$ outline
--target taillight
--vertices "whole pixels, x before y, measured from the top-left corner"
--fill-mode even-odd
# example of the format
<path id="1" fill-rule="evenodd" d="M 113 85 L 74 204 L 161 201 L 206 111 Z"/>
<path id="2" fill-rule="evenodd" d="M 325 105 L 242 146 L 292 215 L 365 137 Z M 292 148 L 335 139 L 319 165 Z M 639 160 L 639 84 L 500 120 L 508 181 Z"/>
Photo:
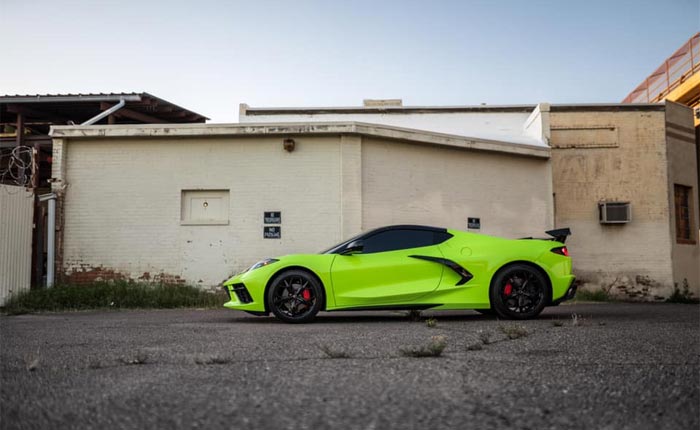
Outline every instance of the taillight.
<path id="1" fill-rule="evenodd" d="M 554 253 L 568 257 L 569 257 L 569 253 L 567 247 L 564 246 L 564 247 L 555 248 L 551 250 Z"/>

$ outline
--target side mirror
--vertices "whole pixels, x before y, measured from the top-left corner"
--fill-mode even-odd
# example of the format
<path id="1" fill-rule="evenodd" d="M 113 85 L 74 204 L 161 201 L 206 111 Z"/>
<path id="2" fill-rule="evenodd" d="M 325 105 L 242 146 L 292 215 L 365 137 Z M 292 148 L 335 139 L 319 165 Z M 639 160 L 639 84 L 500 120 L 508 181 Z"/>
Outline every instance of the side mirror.
<path id="1" fill-rule="evenodd" d="M 351 255 L 355 253 L 361 253 L 364 247 L 364 244 L 362 240 L 355 240 L 348 244 L 345 249 L 341 252 L 341 255 Z"/>

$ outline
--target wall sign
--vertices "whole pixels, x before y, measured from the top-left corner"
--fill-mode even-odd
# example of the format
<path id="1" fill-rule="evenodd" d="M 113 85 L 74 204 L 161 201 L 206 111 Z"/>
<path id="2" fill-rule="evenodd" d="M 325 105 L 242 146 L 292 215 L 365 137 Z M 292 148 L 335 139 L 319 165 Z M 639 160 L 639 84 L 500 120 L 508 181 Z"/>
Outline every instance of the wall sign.
<path id="1" fill-rule="evenodd" d="M 281 227 L 279 226 L 264 226 L 264 236 L 263 234 L 264 239 L 281 239 Z"/>
<path id="2" fill-rule="evenodd" d="M 467 225 L 468 229 L 480 229 L 480 218 L 476 218 L 470 217 L 469 216 Z"/>
<path id="3" fill-rule="evenodd" d="M 264 223 L 267 224 L 281 224 L 281 212 L 279 211 L 265 211 L 264 214 Z"/>

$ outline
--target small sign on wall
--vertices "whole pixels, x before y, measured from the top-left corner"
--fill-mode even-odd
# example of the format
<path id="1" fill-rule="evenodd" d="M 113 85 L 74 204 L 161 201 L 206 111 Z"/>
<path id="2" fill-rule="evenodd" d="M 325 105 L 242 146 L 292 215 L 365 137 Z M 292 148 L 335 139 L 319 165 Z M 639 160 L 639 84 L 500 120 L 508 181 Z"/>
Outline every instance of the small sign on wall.
<path id="1" fill-rule="evenodd" d="M 265 211 L 264 214 L 264 223 L 267 224 L 281 224 L 281 212 L 279 211 Z"/>
<path id="2" fill-rule="evenodd" d="M 472 217 L 468 217 L 467 228 L 470 229 L 480 229 L 480 218 Z"/>
<path id="3" fill-rule="evenodd" d="M 279 226 L 264 226 L 264 239 L 281 239 L 281 227 Z"/>

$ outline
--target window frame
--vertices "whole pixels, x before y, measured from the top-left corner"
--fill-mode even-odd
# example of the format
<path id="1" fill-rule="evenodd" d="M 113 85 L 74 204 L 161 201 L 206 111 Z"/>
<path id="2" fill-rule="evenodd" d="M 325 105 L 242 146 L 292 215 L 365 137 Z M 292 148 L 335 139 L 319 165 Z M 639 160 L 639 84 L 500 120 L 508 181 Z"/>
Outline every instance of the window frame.
<path id="1" fill-rule="evenodd" d="M 674 184 L 674 209 L 675 235 L 677 244 L 686 244 L 695 245 L 697 242 L 695 237 L 696 233 L 695 226 L 695 220 L 693 194 L 693 187 L 681 184 Z M 687 224 L 687 236 L 685 235 L 686 229 L 682 224 Z M 683 215 L 684 210 L 686 214 L 687 220 Z"/>

